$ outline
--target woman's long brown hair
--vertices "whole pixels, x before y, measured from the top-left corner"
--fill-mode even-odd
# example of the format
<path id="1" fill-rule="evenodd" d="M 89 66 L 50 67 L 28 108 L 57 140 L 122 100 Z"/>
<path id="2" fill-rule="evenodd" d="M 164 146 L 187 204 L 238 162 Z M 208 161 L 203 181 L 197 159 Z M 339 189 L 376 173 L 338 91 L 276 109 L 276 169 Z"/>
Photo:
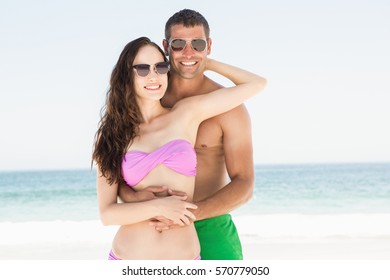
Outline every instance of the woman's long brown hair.
<path id="1" fill-rule="evenodd" d="M 107 178 L 109 184 L 124 182 L 121 172 L 121 166 L 124 154 L 138 133 L 139 124 L 143 121 L 139 107 L 136 101 L 134 90 L 134 72 L 132 66 L 135 58 L 141 48 L 148 45 L 155 47 L 160 51 L 165 61 L 168 60 L 159 46 L 146 37 L 140 37 L 127 44 L 120 55 L 116 65 L 112 71 L 109 90 L 107 91 L 106 102 L 105 106 L 101 109 L 101 118 L 97 132 L 96 131 L 92 160 L 96 162 L 103 176 Z"/>

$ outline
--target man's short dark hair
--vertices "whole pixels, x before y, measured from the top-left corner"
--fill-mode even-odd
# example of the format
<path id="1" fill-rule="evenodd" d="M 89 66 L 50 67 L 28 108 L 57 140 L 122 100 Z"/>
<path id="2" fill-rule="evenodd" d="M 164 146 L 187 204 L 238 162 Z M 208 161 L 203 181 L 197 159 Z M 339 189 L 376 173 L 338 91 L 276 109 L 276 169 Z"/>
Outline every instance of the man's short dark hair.
<path id="1" fill-rule="evenodd" d="M 174 15 L 170 17 L 166 23 L 165 28 L 165 37 L 166 39 L 170 39 L 171 35 L 171 27 L 175 25 L 183 25 L 186 27 L 192 27 L 200 25 L 202 25 L 204 29 L 206 36 L 206 38 L 209 38 L 210 33 L 210 29 L 207 20 L 199 12 L 189 9 L 184 9 L 180 11 L 175 13 Z"/>

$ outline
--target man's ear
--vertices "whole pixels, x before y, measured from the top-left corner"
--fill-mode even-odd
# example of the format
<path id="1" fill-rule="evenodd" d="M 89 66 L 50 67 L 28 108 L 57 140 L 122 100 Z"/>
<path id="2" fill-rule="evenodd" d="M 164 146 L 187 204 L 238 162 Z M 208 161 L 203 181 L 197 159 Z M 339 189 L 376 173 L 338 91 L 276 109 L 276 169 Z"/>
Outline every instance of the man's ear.
<path id="1" fill-rule="evenodd" d="M 207 53 L 209 56 L 211 52 L 212 40 L 211 38 L 208 38 L 207 43 Z"/>
<path id="2" fill-rule="evenodd" d="M 167 40 L 165 39 L 164 38 L 162 42 L 164 50 L 166 56 L 169 56 L 169 45 Z"/>

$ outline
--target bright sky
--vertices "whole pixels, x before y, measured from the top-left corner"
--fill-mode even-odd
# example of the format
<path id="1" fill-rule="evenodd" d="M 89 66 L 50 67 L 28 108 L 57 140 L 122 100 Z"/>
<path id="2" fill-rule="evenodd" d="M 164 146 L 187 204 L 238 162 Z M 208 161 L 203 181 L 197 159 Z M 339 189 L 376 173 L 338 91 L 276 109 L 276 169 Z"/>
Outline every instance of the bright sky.
<path id="1" fill-rule="evenodd" d="M 252 118 L 255 163 L 355 162 L 368 161 L 390 161 L 390 1 L 381 0 L 353 0 L 304 1 L 201 0 L 193 1 L 141 1 L 10 1 L 0 0 L 0 136 L 0 170 L 89 168 L 93 141 L 112 68 L 125 44 L 139 36 L 147 36 L 161 45 L 166 20 L 175 12 L 184 8 L 194 9 L 202 13 L 209 21 L 213 46 L 211 57 L 239 66 L 265 76 L 269 82 L 265 92 L 246 103 Z M 226 81 L 217 77 L 219 82 L 229 85 Z"/>

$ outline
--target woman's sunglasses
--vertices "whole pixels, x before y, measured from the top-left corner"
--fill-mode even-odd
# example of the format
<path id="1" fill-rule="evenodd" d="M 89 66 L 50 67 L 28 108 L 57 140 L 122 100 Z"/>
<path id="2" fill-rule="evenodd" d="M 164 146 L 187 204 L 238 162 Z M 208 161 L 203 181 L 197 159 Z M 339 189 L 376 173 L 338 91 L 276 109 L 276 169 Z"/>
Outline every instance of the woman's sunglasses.
<path id="1" fill-rule="evenodd" d="M 201 52 L 205 50 L 207 45 L 207 41 L 203 39 L 191 39 L 193 40 L 189 41 L 192 49 L 196 51 Z M 170 46 L 173 51 L 183 51 L 186 46 L 187 42 L 186 40 L 182 39 L 172 39 L 174 40 L 170 41 Z"/>
<path id="2" fill-rule="evenodd" d="M 153 69 L 156 73 L 161 75 L 165 74 L 169 71 L 170 67 L 170 66 L 169 62 L 160 62 L 153 65 L 145 64 L 139 64 L 131 66 L 136 70 L 137 75 L 141 77 L 145 77 L 149 75 L 151 67 L 153 67 Z"/>

